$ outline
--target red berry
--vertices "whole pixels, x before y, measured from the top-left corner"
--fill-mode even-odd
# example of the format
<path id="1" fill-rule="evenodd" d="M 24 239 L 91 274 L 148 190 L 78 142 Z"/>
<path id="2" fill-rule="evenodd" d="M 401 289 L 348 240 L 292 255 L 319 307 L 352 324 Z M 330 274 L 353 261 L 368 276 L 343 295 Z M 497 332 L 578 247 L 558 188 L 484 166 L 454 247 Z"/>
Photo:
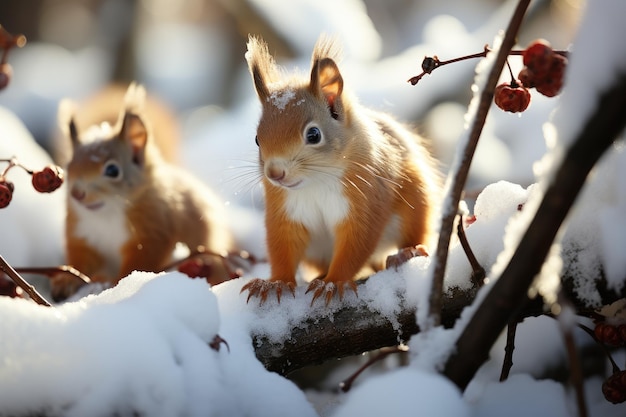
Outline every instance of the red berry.
<path id="1" fill-rule="evenodd" d="M 38 192 L 45 193 L 53 192 L 61 186 L 63 182 L 64 176 L 63 170 L 59 167 L 54 165 L 50 165 L 45 167 L 42 171 L 34 172 L 32 175 L 32 185 Z"/>
<path id="2" fill-rule="evenodd" d="M 549 43 L 546 40 L 541 39 L 533 41 L 523 52 L 523 64 L 535 75 L 536 79 L 543 78 L 550 70 L 554 56 L 556 56 L 553 51 Z"/>
<path id="3" fill-rule="evenodd" d="M 14 184 L 3 179 L 0 182 L 0 208 L 4 208 L 8 206 L 12 199 L 13 189 L 14 191 Z"/>
<path id="4" fill-rule="evenodd" d="M 538 77 L 535 81 L 536 85 L 535 86 L 536 90 L 547 97 L 552 97 L 558 94 L 562 88 L 565 69 L 568 59 L 561 55 L 555 54 L 550 69 L 544 77 L 540 79 Z"/>
<path id="5" fill-rule="evenodd" d="M 602 322 L 597 324 L 596 325 L 594 331 L 596 338 L 601 342 L 607 345 L 612 346 L 620 346 L 623 342 L 623 341 L 618 331 L 616 326 L 606 323 Z"/>
<path id="6" fill-rule="evenodd" d="M 621 370 L 615 373 L 611 376 L 603 383 L 602 387 L 602 391 L 605 398 L 611 403 L 616 404 L 626 401 L 626 371 Z"/>
<path id="7" fill-rule="evenodd" d="M 534 88 L 535 86 L 535 75 L 526 67 L 525 67 L 518 73 L 518 78 L 520 82 L 524 87 L 529 88 Z"/>
<path id="8" fill-rule="evenodd" d="M 626 324 L 620 324 L 617 328 L 618 333 L 624 344 L 626 344 Z"/>
<path id="9" fill-rule="evenodd" d="M 510 84 L 508 83 L 501 84 L 495 88 L 495 104 L 503 110 L 505 111 L 514 113 L 526 110 L 529 105 L 531 96 L 528 90 L 516 82 Z"/>
<path id="10" fill-rule="evenodd" d="M 5 63 L 0 65 L 0 90 L 6 88 L 11 80 L 13 71 L 11 65 L 7 63 Z"/>

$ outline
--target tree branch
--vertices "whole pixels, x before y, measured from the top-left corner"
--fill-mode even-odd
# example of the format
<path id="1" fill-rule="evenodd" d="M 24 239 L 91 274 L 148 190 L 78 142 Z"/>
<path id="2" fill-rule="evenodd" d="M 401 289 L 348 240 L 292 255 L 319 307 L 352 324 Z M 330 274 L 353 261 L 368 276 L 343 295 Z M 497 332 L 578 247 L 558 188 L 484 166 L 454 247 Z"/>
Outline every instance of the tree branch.
<path id="1" fill-rule="evenodd" d="M 590 117 L 584 128 L 568 150 L 561 165 L 548 188 L 537 212 L 509 263 L 478 308 L 456 343 L 456 349 L 447 362 L 444 372 L 459 388 L 464 389 L 487 358 L 489 350 L 502 330 L 526 301 L 526 294 L 535 277 L 539 273 L 547 254 L 560 227 L 585 182 L 588 174 L 605 150 L 609 148 L 626 123 L 626 75 L 622 74 L 611 90 L 602 95 L 594 113 Z"/>
<path id="2" fill-rule="evenodd" d="M 451 236 L 461 197 L 469 172 L 471 162 L 484 126 L 493 98 L 496 85 L 509 53 L 514 45 L 517 34 L 530 0 L 519 0 L 518 4 L 505 33 L 500 49 L 490 70 L 486 84 L 481 94 L 477 112 L 472 122 L 469 139 L 466 145 L 462 159 L 457 171 L 452 178 L 450 189 L 443 211 L 440 233 L 435 254 L 434 269 L 432 276 L 432 286 L 429 301 L 429 314 L 433 326 L 440 324 L 441 318 L 442 301 L 441 297 Z"/>
<path id="3" fill-rule="evenodd" d="M 345 308 L 337 312 L 332 318 L 324 317 L 310 317 L 304 325 L 293 329 L 281 342 L 271 343 L 261 334 L 253 335 L 256 355 L 268 370 L 284 375 L 301 368 L 322 363 L 329 360 L 345 357 L 406 342 L 411 335 L 421 331 L 416 323 L 415 310 L 407 305 L 404 299 L 399 298 L 400 312 L 396 318 L 400 325 L 400 335 L 386 318 L 362 305 L 355 308 Z M 474 301 L 475 290 L 462 291 L 457 289 L 444 293 L 442 308 L 442 324 L 446 327 L 451 327 L 464 309 Z M 577 313 L 583 316 L 590 316 L 595 311 L 576 295 L 573 277 L 562 277 L 564 292 L 572 302 Z M 619 293 L 606 290 L 607 284 L 603 278 L 596 283 L 604 305 L 626 297 L 626 287 Z M 538 316 L 544 313 L 543 299 L 538 298 L 526 303 L 519 316 L 519 321 L 526 317 Z"/>

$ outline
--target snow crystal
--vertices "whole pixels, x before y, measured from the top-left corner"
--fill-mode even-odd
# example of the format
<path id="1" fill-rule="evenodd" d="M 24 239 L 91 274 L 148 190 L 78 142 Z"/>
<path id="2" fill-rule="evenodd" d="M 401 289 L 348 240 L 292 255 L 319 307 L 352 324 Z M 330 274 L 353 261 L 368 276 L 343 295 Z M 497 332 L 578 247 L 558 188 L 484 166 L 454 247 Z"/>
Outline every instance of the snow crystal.
<path id="1" fill-rule="evenodd" d="M 295 97 L 295 91 L 287 88 L 283 90 L 273 91 L 270 96 L 266 99 L 269 102 L 281 111 L 283 111 L 286 107 Z"/>

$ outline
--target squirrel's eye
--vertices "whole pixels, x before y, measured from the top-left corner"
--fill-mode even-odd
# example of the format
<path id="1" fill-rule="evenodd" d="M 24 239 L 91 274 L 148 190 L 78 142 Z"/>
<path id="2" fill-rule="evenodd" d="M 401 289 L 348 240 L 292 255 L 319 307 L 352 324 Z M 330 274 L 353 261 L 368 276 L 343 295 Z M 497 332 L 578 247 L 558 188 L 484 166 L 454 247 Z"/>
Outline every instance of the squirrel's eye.
<path id="1" fill-rule="evenodd" d="M 258 147 L 259 145 L 258 136 L 255 136 L 255 142 Z"/>
<path id="2" fill-rule="evenodd" d="M 121 168 L 119 166 L 116 162 L 110 161 L 108 162 L 107 162 L 103 169 L 103 175 L 112 179 L 117 179 L 121 178 L 122 172 Z"/>
<path id="3" fill-rule="evenodd" d="M 314 126 L 313 126 L 309 128 L 308 128 L 305 135 L 307 144 L 318 144 L 320 143 L 322 139 L 322 135 L 321 131 L 318 127 Z"/>

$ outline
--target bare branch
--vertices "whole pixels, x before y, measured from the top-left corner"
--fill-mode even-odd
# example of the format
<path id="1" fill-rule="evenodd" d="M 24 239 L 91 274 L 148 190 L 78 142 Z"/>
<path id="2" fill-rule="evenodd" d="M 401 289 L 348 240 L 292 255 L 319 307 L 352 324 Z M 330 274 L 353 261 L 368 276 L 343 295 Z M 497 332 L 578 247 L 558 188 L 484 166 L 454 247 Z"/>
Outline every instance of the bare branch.
<path id="1" fill-rule="evenodd" d="M 6 261 L 1 255 L 0 258 L 0 269 L 5 273 L 21 288 L 36 302 L 41 305 L 50 307 L 51 305 L 42 295 L 38 293 L 34 286 L 33 286 L 23 279 Z"/>

